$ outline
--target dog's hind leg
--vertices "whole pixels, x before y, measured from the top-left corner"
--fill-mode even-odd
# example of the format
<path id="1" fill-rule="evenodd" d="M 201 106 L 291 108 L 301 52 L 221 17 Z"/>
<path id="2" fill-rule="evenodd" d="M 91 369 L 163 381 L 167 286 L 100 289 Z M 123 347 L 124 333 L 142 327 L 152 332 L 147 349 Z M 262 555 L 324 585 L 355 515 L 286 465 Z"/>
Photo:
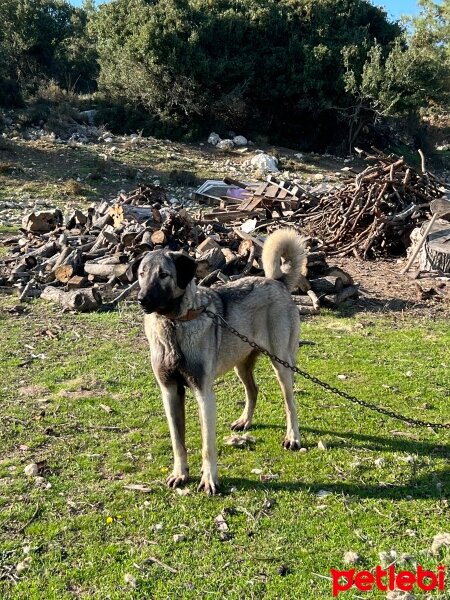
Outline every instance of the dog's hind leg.
<path id="1" fill-rule="evenodd" d="M 204 490 L 210 495 L 214 495 L 218 490 L 217 460 L 216 439 L 216 401 L 211 380 L 208 384 L 203 383 L 201 387 L 192 390 L 198 402 L 202 436 L 202 475 L 198 490 Z"/>
<path id="2" fill-rule="evenodd" d="M 247 430 L 251 425 L 254 412 L 256 406 L 258 391 L 253 372 L 256 362 L 258 356 L 258 352 L 253 352 L 235 367 L 235 371 L 243 384 L 245 388 L 246 402 L 242 415 L 235 421 L 231 425 L 231 429 L 236 431 Z"/>
<path id="3" fill-rule="evenodd" d="M 296 450 L 300 450 L 300 438 L 297 415 L 294 399 L 293 388 L 294 380 L 293 373 L 285 367 L 274 361 L 272 361 L 273 366 L 284 397 L 287 426 L 286 436 L 283 442 L 284 449 Z M 289 361 L 289 356 L 285 359 Z"/>
<path id="4" fill-rule="evenodd" d="M 168 422 L 173 450 L 174 458 L 174 464 L 173 471 L 166 481 L 169 486 L 174 488 L 187 482 L 188 476 L 187 454 L 185 444 L 185 390 L 184 386 L 178 383 L 169 383 L 171 384 L 161 385 L 162 396 L 165 411 Z"/>

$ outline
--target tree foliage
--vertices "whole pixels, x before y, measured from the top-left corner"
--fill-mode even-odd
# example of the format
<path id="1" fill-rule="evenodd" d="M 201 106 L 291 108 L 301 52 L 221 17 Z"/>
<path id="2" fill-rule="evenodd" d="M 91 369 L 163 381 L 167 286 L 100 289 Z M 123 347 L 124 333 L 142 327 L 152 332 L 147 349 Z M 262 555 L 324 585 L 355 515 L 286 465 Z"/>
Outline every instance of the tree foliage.
<path id="1" fill-rule="evenodd" d="M 321 149 L 345 139 L 344 146 L 350 147 L 365 125 L 385 116 L 410 116 L 431 105 L 448 107 L 450 99 L 450 1 L 418 0 L 423 10 L 403 28 L 387 19 L 386 13 L 366 0 L 112 0 L 96 8 L 94 0 L 84 0 L 82 8 L 75 8 L 66 0 L 0 0 L 0 106 L 17 104 L 52 82 L 48 89 L 56 98 L 58 89 L 91 93 L 99 84 L 109 125 L 124 129 L 146 127 L 146 133 L 195 137 L 214 127 L 224 134 L 232 130 L 263 135 L 277 141 L 300 143 L 303 148 Z"/>
<path id="2" fill-rule="evenodd" d="M 85 10 L 75 8 L 63 0 L 2 0 L 0 4 L 0 70 L 0 100 L 8 101 L 6 88 L 14 88 L 17 96 L 32 91 L 43 81 L 52 79 L 64 87 L 84 90 L 92 87 L 97 70 L 95 48 L 86 35 L 87 15 Z"/>
<path id="3" fill-rule="evenodd" d="M 100 68 L 99 86 L 109 96 L 119 101 L 143 106 L 162 120 L 178 124 L 201 123 L 206 128 L 218 124 L 224 128 L 254 130 L 275 135 L 306 136 L 322 128 L 325 137 L 329 137 L 330 125 L 336 122 L 337 109 L 351 102 L 351 94 L 346 91 L 345 68 L 342 54 L 347 48 L 352 50 L 354 63 L 361 69 L 368 52 L 376 38 L 384 48 L 390 48 L 401 31 L 398 26 L 387 21 L 385 13 L 364 0 L 114 0 L 100 7 L 91 26 L 97 38 Z"/>

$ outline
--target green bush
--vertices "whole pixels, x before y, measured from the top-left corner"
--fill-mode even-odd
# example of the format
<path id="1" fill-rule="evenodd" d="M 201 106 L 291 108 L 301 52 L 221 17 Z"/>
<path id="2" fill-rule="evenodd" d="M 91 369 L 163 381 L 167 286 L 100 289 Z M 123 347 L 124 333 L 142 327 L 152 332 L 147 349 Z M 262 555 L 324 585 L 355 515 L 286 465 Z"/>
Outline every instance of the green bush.
<path id="1" fill-rule="evenodd" d="M 339 110 L 352 103 L 352 95 L 346 91 L 343 51 L 352 49 L 354 61 L 361 70 L 375 37 L 384 49 L 391 49 L 400 27 L 387 21 L 385 13 L 364 0 L 114 0 L 101 6 L 91 22 L 91 33 L 96 35 L 100 68 L 99 84 L 102 91 L 118 102 L 141 106 L 171 128 L 181 131 L 188 123 L 205 132 L 211 127 L 245 132 L 254 131 L 277 138 L 329 140 L 338 123 Z"/>
<path id="2" fill-rule="evenodd" d="M 0 5 L 0 99 L 0 106 L 14 106 L 20 104 L 22 97 L 34 94 L 43 81 L 53 80 L 64 89 L 84 92 L 93 91 L 96 87 L 95 79 L 97 74 L 95 46 L 87 34 L 87 25 L 89 14 L 85 9 L 77 9 L 64 0 L 1 0 Z"/>

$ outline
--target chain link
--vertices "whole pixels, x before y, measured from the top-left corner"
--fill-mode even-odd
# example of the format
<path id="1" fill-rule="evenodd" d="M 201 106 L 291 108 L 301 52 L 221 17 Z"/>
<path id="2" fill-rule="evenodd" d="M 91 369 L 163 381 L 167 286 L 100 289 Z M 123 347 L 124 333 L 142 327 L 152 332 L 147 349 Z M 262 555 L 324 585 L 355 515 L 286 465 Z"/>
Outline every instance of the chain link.
<path id="1" fill-rule="evenodd" d="M 216 324 L 225 329 L 240 339 L 259 352 L 304 378 L 328 391 L 341 397 L 353 403 L 371 410 L 416 427 L 420 427 L 436 429 L 450 429 L 450 423 L 433 423 L 405 416 L 388 409 L 360 399 L 337 388 L 304 371 L 271 353 L 238 331 L 233 327 L 220 315 L 211 311 L 207 310 L 205 312 Z"/>

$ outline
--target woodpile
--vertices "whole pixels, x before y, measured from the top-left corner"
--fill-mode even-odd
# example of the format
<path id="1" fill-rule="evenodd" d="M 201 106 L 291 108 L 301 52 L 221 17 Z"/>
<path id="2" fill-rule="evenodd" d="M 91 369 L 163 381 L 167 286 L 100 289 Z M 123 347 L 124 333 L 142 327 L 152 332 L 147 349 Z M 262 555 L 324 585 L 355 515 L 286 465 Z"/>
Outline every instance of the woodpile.
<path id="1" fill-rule="evenodd" d="M 324 194 L 316 204 L 297 214 L 296 218 L 303 229 L 312 232 L 323 240 L 328 256 L 343 256 L 352 254 L 363 259 L 378 256 L 400 255 L 410 243 L 409 237 L 414 228 L 427 220 L 431 202 L 443 195 L 445 189 L 437 178 L 425 169 L 425 162 L 422 154 L 422 171 L 420 172 L 406 165 L 404 159 L 392 156 L 386 156 L 378 150 L 375 156 L 367 157 L 375 161 L 374 165 L 368 167 L 351 181 L 345 183 L 341 188 Z"/>
<path id="2" fill-rule="evenodd" d="M 129 194 L 123 194 L 113 203 L 105 202 L 85 210 L 76 210 L 65 217 L 57 210 L 36 216 L 25 215 L 20 234 L 2 241 L 10 250 L 10 254 L 0 262 L 0 291 L 9 292 L 15 288 L 21 300 L 38 296 L 58 304 L 66 310 L 87 311 L 114 307 L 137 287 L 132 267 L 136 260 L 148 251 L 165 248 L 173 250 L 183 249 L 196 259 L 198 264 L 197 279 L 203 286 L 219 285 L 249 275 L 263 275 L 261 257 L 264 238 L 243 232 L 241 226 L 256 205 L 254 200 L 242 210 L 216 208 L 205 214 L 201 211 L 190 213 L 183 207 L 175 209 L 168 204 L 164 189 L 154 186 L 142 186 Z M 309 238 L 308 275 L 301 280 L 299 288 L 293 295 L 303 314 L 316 314 L 321 304 L 335 306 L 349 297 L 357 295 L 358 289 L 347 274 L 327 265 L 323 244 L 315 238 Z M 298 203 L 292 193 L 280 194 L 281 187 L 277 185 L 277 193 L 273 190 L 274 184 L 270 183 L 263 188 L 273 194 L 274 211 L 278 216 Z M 269 210 L 268 200 L 262 200 L 257 208 L 265 213 Z M 256 190 L 264 191 L 261 185 Z"/>
<path id="3" fill-rule="evenodd" d="M 426 170 L 424 155 L 420 151 L 422 167 L 419 171 L 407 165 L 403 159 L 393 155 L 388 156 L 374 148 L 374 154 L 366 157 L 372 164 L 360 173 L 355 173 L 341 184 L 324 186 L 322 191 L 308 189 L 304 186 L 287 181 L 279 181 L 270 175 L 266 183 L 248 185 L 226 177 L 223 181 L 231 186 L 230 191 L 219 199 L 205 196 L 205 204 L 220 204 L 208 214 L 209 218 L 225 223 L 237 224 L 246 219 L 256 219 L 252 231 L 265 230 L 274 226 L 280 227 L 293 226 L 323 241 L 323 247 L 329 256 L 340 256 L 353 255 L 364 259 L 382 256 L 401 255 L 409 245 L 411 232 L 428 219 L 431 202 L 445 193 L 446 187 L 434 174 Z M 243 193 L 237 198 L 235 192 L 236 188 L 241 188 Z"/>

